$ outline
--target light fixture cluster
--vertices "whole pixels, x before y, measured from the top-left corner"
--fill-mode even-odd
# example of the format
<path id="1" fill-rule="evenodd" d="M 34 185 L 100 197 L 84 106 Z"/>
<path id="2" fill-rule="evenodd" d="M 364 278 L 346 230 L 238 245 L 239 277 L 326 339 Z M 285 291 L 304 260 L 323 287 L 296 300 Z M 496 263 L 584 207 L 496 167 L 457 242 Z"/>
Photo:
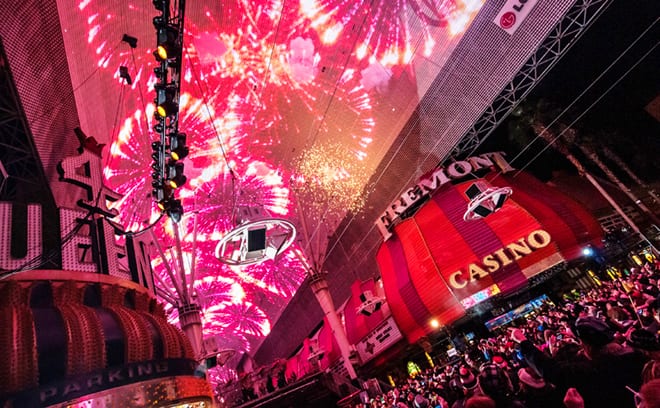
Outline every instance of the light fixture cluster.
<path id="1" fill-rule="evenodd" d="M 159 136 L 159 140 L 152 142 L 153 169 L 152 178 L 153 195 L 160 210 L 167 214 L 175 222 L 179 222 L 183 214 L 183 208 L 180 199 L 175 198 L 174 191 L 184 185 L 187 179 L 184 173 L 184 164 L 182 160 L 188 155 L 189 150 L 186 144 L 187 138 L 186 134 L 179 131 L 178 125 L 179 117 L 180 75 L 183 40 L 183 18 L 186 1 L 178 0 L 178 10 L 171 10 L 170 0 L 153 0 L 153 6 L 161 13 L 152 19 L 157 35 L 157 46 L 154 56 L 158 64 L 154 71 L 157 81 L 154 87 L 156 94 L 154 119 L 156 123 L 153 129 Z"/>

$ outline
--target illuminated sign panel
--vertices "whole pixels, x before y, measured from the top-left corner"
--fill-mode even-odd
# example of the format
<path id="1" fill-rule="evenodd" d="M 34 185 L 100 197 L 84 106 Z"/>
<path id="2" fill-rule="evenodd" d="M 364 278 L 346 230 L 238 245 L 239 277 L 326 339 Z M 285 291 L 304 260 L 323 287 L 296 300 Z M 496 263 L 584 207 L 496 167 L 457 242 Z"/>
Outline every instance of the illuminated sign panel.
<path id="1" fill-rule="evenodd" d="M 508 0 L 497 15 L 493 21 L 501 28 L 509 34 L 513 34 L 519 27 L 529 14 L 537 2 L 537 0 Z"/>
<path id="2" fill-rule="evenodd" d="M 385 320 L 376 328 L 359 342 L 355 346 L 363 364 L 369 361 L 393 345 L 403 337 L 393 318 L 391 317 Z"/>
<path id="3" fill-rule="evenodd" d="M 514 169 L 505 161 L 503 152 L 492 152 L 454 162 L 444 167 L 436 168 L 431 174 L 424 177 L 414 186 L 405 191 L 378 219 L 375 224 L 385 239 L 391 237 L 391 231 L 398 221 L 407 217 L 422 203 L 424 199 L 447 183 L 469 177 L 475 172 L 496 167 L 505 173 Z"/>
<path id="4" fill-rule="evenodd" d="M 122 198 L 104 186 L 102 179 L 102 160 L 99 152 L 93 149 L 101 147 L 89 145 L 89 139 L 81 142 L 81 154 L 62 159 L 59 168 L 61 180 L 74 185 L 83 190 L 83 198 L 77 201 L 78 209 L 59 208 L 62 268 L 63 270 L 105 274 L 136 282 L 150 290 L 154 291 L 150 252 L 153 241 L 145 234 L 138 236 L 126 235 L 121 245 L 116 238 L 117 226 L 111 221 L 117 214 L 116 210 L 109 208 L 109 204 Z M 0 229 L 0 269 L 10 271 L 19 271 L 23 269 L 34 269 L 33 263 L 39 265 L 40 259 L 50 255 L 44 254 L 42 235 L 42 211 L 39 204 L 28 204 L 27 209 L 27 220 L 21 221 L 14 210 L 14 204 L 10 203 L 0 202 L 0 220 L 7 228 Z M 20 257 L 13 256 L 11 250 L 13 244 L 27 248 L 27 252 Z M 13 223 L 20 223 L 26 230 L 25 234 L 12 234 Z"/>

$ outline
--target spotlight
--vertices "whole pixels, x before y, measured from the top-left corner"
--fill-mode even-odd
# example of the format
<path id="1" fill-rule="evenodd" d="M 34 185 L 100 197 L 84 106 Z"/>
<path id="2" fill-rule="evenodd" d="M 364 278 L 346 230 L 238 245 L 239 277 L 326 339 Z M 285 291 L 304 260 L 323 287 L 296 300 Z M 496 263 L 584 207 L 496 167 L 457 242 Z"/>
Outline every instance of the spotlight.
<path id="1" fill-rule="evenodd" d="M 177 43 L 178 33 L 176 29 L 170 26 L 158 28 L 157 41 L 157 48 L 154 54 L 156 58 L 159 62 L 165 61 L 174 58 L 180 54 L 180 48 Z"/>
<path id="2" fill-rule="evenodd" d="M 157 205 L 160 210 L 167 213 L 168 216 L 175 222 L 179 222 L 181 219 L 183 214 L 183 210 L 181 202 L 179 199 L 175 199 L 168 196 L 158 201 Z"/>
<path id="3" fill-rule="evenodd" d="M 156 84 L 154 87 L 157 93 L 157 96 L 155 100 L 156 106 L 157 104 L 156 113 L 161 117 L 166 117 L 175 114 L 178 110 L 178 105 L 173 101 L 176 94 L 176 89 L 174 86 L 163 84 Z"/>
<path id="4" fill-rule="evenodd" d="M 167 165 L 167 180 L 170 187 L 174 189 L 181 187 L 187 180 L 186 176 L 183 174 L 184 168 L 184 164 L 180 162 L 169 161 Z"/>
<path id="5" fill-rule="evenodd" d="M 178 105 L 172 101 L 166 101 L 156 107 L 156 111 L 159 116 L 164 118 L 165 117 L 173 115 L 178 112 Z"/>
<path id="6" fill-rule="evenodd" d="M 137 47 L 137 43 L 138 39 L 136 37 L 130 36 L 127 34 L 123 34 L 122 41 L 122 42 L 126 42 L 130 47 L 134 49 Z"/>
<path id="7" fill-rule="evenodd" d="M 153 0 L 153 5 L 155 8 L 155 9 L 160 11 L 163 12 L 168 8 L 167 0 Z"/>
<path id="8" fill-rule="evenodd" d="M 167 208 L 167 212 L 168 216 L 172 219 L 173 222 L 178 223 L 181 219 L 183 214 L 183 210 L 182 205 L 180 200 L 176 199 L 172 199 L 169 203 L 170 203 L 169 208 Z"/>
<path id="9" fill-rule="evenodd" d="M 587 257 L 590 257 L 594 255 L 594 251 L 593 248 L 589 247 L 586 247 L 582 249 L 582 254 Z"/>
<path id="10" fill-rule="evenodd" d="M 175 160 L 180 160 L 184 158 L 188 155 L 189 151 L 188 147 L 186 145 L 186 139 L 187 137 L 185 133 L 179 133 L 171 136 L 170 141 L 170 156 Z"/>
<path id="11" fill-rule="evenodd" d="M 119 68 L 119 72 L 120 78 L 123 78 L 126 82 L 128 85 L 132 85 L 132 79 L 129 73 L 128 72 L 128 68 L 125 66 L 120 66 Z"/>

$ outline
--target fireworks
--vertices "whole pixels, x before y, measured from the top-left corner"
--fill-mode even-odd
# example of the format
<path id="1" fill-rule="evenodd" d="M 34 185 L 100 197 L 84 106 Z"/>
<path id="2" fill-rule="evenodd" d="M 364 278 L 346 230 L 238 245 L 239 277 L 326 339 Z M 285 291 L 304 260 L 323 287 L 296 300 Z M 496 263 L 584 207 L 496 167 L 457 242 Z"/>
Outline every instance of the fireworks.
<path id="1" fill-rule="evenodd" d="M 344 212 L 348 210 L 357 212 L 362 205 L 361 194 L 364 187 L 366 174 L 363 163 L 348 154 L 343 146 L 337 143 L 329 142 L 318 144 L 302 153 L 298 163 L 295 184 L 301 195 L 310 200 L 312 212 L 317 213 L 321 217 L 327 212 L 333 214 L 337 211 Z"/>
<path id="2" fill-rule="evenodd" d="M 402 68 L 411 66 L 416 54 L 428 56 L 454 35 L 462 33 L 481 6 L 484 0 L 377 0 L 367 4 L 346 0 L 306 0 L 285 2 L 280 0 L 239 1 L 197 5 L 186 12 L 180 107 L 180 131 L 187 133 L 190 155 L 183 161 L 188 182 L 175 193 L 183 202 L 185 214 L 178 226 L 186 279 L 191 279 L 191 260 L 197 261 L 193 298 L 201 305 L 205 336 L 220 335 L 223 347 L 247 352 L 270 332 L 271 325 L 305 278 L 304 249 L 298 245 L 275 260 L 243 268 L 226 266 L 214 258 L 215 243 L 235 227 L 236 206 L 258 206 L 268 215 L 288 218 L 300 225 L 294 217 L 304 217 L 318 236 L 328 237 L 348 211 L 357 212 L 364 206 L 363 191 L 370 175 L 386 146 L 373 147 L 393 135 L 378 135 L 379 105 L 391 97 L 391 80 Z M 114 135 L 104 171 L 106 185 L 124 197 L 112 205 L 121 211 L 116 221 L 128 230 L 137 231 L 157 221 L 159 213 L 151 196 L 151 143 L 156 137 L 153 131 L 153 51 L 155 36 L 151 20 L 154 8 L 126 3 L 120 14 L 111 3 L 94 0 L 58 0 L 65 37 L 79 26 L 101 83 L 109 84 L 102 96 L 116 98 L 121 85 L 117 71 L 119 65 L 127 66 L 133 78 L 114 121 L 106 118 L 107 135 Z M 152 265 L 165 290 L 176 296 L 166 263 L 179 273 L 180 266 L 172 248 L 176 244 L 171 222 L 160 221 L 152 230 L 164 252 L 164 260 L 156 253 Z M 126 29 L 140 41 L 134 51 L 119 40 Z M 90 72 L 85 64 L 71 70 L 82 79 Z M 92 99 L 100 97 L 87 85 L 78 91 Z M 176 308 L 167 306 L 172 323 L 178 320 Z M 100 115 L 91 112 L 85 121 L 95 123 Z M 83 61 L 82 50 L 75 60 Z M 192 233 L 197 220 L 197 237 Z"/>

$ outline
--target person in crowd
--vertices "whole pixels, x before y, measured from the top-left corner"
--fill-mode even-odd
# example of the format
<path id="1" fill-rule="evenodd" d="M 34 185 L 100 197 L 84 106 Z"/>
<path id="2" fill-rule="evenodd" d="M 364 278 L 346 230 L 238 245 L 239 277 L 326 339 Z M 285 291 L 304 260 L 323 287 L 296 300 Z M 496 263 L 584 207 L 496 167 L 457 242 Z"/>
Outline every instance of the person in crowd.
<path id="1" fill-rule="evenodd" d="M 489 397 L 495 402 L 496 408 L 525 408 L 523 404 L 514 396 L 513 388 L 510 379 L 504 370 L 495 364 L 485 364 L 481 369 L 478 378 L 478 384 L 481 394 Z"/>
<path id="2" fill-rule="evenodd" d="M 467 400 L 473 396 L 477 390 L 477 380 L 471 368 L 464 366 L 459 368 L 460 387 L 459 396 L 452 405 L 452 408 L 464 408 Z"/>
<path id="3" fill-rule="evenodd" d="M 387 393 L 387 397 L 373 401 L 368 407 L 411 408 L 418 406 L 438 408 L 553 408 L 634 408 L 660 408 L 660 280 L 659 264 L 649 264 L 613 281 L 603 280 L 599 286 L 589 290 L 577 290 L 566 294 L 561 302 L 544 304 L 522 320 L 511 322 L 509 329 L 498 329 L 488 337 L 474 339 L 461 357 L 461 361 L 433 367 L 410 379 L 399 381 L 399 385 Z"/>
<path id="4" fill-rule="evenodd" d="M 595 317 L 589 316 L 578 319 L 575 326 L 577 334 L 582 346 L 582 350 L 574 360 L 566 361 L 557 361 L 542 352 L 517 328 L 512 331 L 512 339 L 520 343 L 521 351 L 529 366 L 542 375 L 544 379 L 554 384 L 562 391 L 572 387 L 576 388 L 583 397 L 588 405 L 596 407 L 602 406 L 633 407 L 625 387 L 629 385 L 639 387 L 641 380 L 640 374 L 647 358 L 640 352 L 626 348 L 615 342 L 613 330 L 605 321 Z M 603 393 L 602 389 L 607 389 L 608 393 Z"/>
<path id="5" fill-rule="evenodd" d="M 517 376 L 519 380 L 520 388 L 518 396 L 526 407 L 551 408 L 561 406 L 561 403 L 553 385 L 548 383 L 530 367 L 523 367 L 518 370 Z"/>
<path id="6" fill-rule="evenodd" d="M 474 396 L 467 400 L 465 407 L 468 408 L 496 408 L 495 402 L 489 396 L 483 396 Z"/>
<path id="7" fill-rule="evenodd" d="M 660 379 L 654 379 L 644 384 L 640 390 L 639 394 L 634 393 L 636 400 L 637 408 L 660 408 Z"/>

